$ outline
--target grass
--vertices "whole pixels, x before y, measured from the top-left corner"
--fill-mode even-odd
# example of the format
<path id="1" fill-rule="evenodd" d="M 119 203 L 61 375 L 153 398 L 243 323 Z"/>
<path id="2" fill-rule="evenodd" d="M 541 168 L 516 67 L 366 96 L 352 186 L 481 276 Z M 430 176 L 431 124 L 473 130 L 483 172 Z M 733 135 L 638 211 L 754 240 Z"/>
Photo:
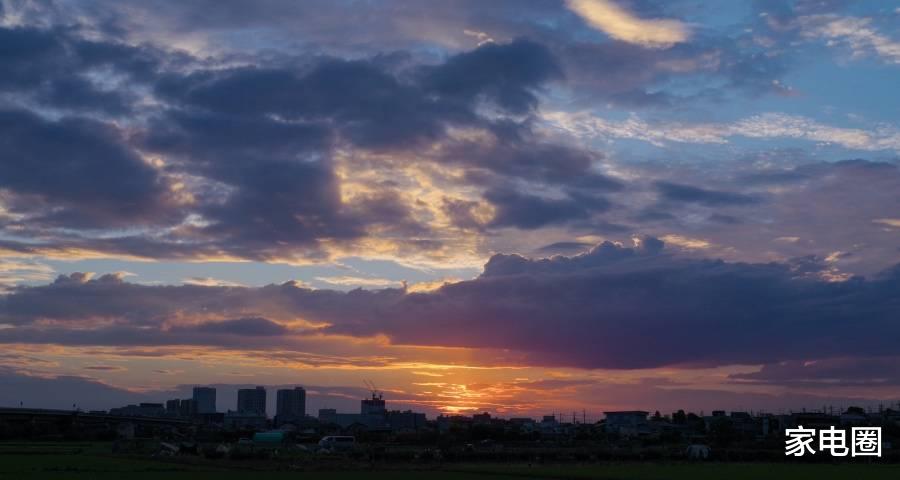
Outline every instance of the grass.
<path id="1" fill-rule="evenodd" d="M 755 463 L 751 464 L 731 463 L 620 463 L 614 464 L 570 465 L 554 466 L 498 465 L 476 465 L 459 467 L 459 472 L 486 474 L 493 473 L 521 478 L 539 478 L 572 480 L 589 479 L 630 480 L 661 480 L 680 479 L 703 480 L 753 480 L 764 479 L 819 480 L 842 479 L 865 480 L 900 479 L 900 465 L 890 465 L 840 464 L 836 465 L 820 464 L 777 464 Z"/>
<path id="2" fill-rule="evenodd" d="M 857 480 L 900 479 L 900 465 L 846 463 L 842 464 L 748 464 L 716 463 L 701 464 L 681 463 L 636 463 L 544 465 L 490 464 L 446 464 L 442 466 L 395 466 L 388 469 L 361 471 L 271 471 L 277 464 L 269 462 L 228 463 L 179 459 L 155 459 L 143 456 L 110 455 L 108 445 L 63 443 L 59 444 L 0 444 L 0 480 L 38 479 L 139 479 L 243 480 L 255 475 L 264 475 L 265 480 L 274 479 L 301 478 L 314 480 L 323 479 L 411 480 L 424 478 L 428 480 L 471 479 L 491 480 L 536 479 L 576 480 L 581 479 L 633 480 L 710 479 L 746 480 L 764 478 L 802 480 L 852 479 Z"/>

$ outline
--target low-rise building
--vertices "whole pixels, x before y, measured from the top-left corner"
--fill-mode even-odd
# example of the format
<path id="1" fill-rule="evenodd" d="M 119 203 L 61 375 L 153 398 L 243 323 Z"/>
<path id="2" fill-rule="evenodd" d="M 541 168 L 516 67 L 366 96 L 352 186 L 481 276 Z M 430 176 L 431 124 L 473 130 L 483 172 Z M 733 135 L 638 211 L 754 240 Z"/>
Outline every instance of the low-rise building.
<path id="1" fill-rule="evenodd" d="M 624 436 L 632 436 L 645 435 L 651 433 L 651 429 L 647 418 L 650 413 L 646 411 L 612 411 L 608 412 L 604 412 L 605 416 L 605 429 L 607 433 L 615 433 Z"/>
<path id="2" fill-rule="evenodd" d="M 137 405 L 129 405 L 122 407 L 114 408 L 109 411 L 110 415 L 132 416 L 155 417 L 164 417 L 166 414 L 166 409 L 162 403 L 141 403 Z"/>

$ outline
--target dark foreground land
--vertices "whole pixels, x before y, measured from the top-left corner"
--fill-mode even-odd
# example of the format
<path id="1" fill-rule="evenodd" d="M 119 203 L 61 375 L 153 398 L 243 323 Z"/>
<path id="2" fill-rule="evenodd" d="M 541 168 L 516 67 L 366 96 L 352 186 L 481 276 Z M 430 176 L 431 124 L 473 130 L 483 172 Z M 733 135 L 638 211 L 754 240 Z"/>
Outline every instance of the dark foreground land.
<path id="1" fill-rule="evenodd" d="M 747 480 L 760 478 L 802 480 L 851 479 L 855 480 L 900 478 L 900 465 L 846 463 L 842 464 L 702 463 L 636 463 L 543 464 L 539 465 L 490 463 L 400 464 L 371 465 L 334 459 L 322 462 L 296 464 L 266 461 L 234 463 L 222 460 L 214 461 L 196 458 L 166 457 L 155 458 L 110 453 L 109 445 L 88 443 L 12 443 L 0 445 L 0 480 L 25 479 L 210 479 L 220 480 L 252 478 L 261 474 L 266 479 L 365 479 L 370 480 L 391 479 L 402 480 L 425 479 L 432 480 L 455 479 L 622 479 L 710 479 Z"/>

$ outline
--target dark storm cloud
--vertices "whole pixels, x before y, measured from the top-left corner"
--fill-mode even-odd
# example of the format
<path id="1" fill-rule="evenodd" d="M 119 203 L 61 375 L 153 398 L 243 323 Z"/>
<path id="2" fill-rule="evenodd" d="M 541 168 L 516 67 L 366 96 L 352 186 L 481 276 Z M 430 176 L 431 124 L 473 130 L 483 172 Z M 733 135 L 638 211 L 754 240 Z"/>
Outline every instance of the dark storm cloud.
<path id="1" fill-rule="evenodd" d="M 900 286 L 900 265 L 872 279 L 854 278 L 844 282 L 830 283 L 788 264 L 746 264 L 671 256 L 661 241 L 646 236 L 635 249 L 605 243 L 579 256 L 532 260 L 515 255 L 494 255 L 479 278 L 447 285 L 431 293 L 409 293 L 399 289 L 342 292 L 304 289 L 290 283 L 259 288 L 178 286 L 164 287 L 134 285 L 109 277 L 87 281 L 80 277 L 63 277 L 54 284 L 37 287 L 16 287 L 0 300 L 0 322 L 18 326 L 0 330 L 0 340 L 29 343 L 161 345 L 167 343 L 240 346 L 223 333 L 251 329 L 262 341 L 250 342 L 251 336 L 240 336 L 246 348 L 290 347 L 291 335 L 276 336 L 272 323 L 299 318 L 329 324 L 321 332 L 368 336 L 383 333 L 399 344 L 454 346 L 505 349 L 520 352 L 529 364 L 597 368 L 638 368 L 668 365 L 710 365 L 771 363 L 811 359 L 889 355 L 896 351 L 893 340 L 900 332 L 894 320 L 900 313 L 894 299 Z M 192 332 L 162 329 L 175 316 L 192 320 Z M 216 321 L 211 318 L 267 318 L 198 328 L 195 324 Z M 102 322 L 95 329 L 66 328 L 87 321 Z M 52 327 L 37 322 L 41 319 L 57 320 Z M 140 334 L 132 325 L 146 325 Z M 119 326 L 102 325 L 114 319 Z"/>
<path id="2" fill-rule="evenodd" d="M 751 204 L 759 202 L 759 199 L 753 196 L 730 192 L 705 189 L 693 186 L 663 181 L 659 181 L 654 184 L 656 189 L 660 194 L 662 199 L 675 202 L 692 203 L 700 204 L 710 206 L 722 206 L 745 205 Z"/>
<path id="3" fill-rule="evenodd" d="M 738 383 L 753 384 L 767 384 L 785 386 L 823 387 L 842 386 L 895 386 L 900 384 L 900 358 L 893 356 L 884 357 L 837 358 L 806 361 L 790 361 L 765 365 L 757 372 L 733 374 L 728 377 Z"/>
<path id="4" fill-rule="evenodd" d="M 288 328 L 282 325 L 267 319 L 259 317 L 249 317 L 239 319 L 210 322 L 204 322 L 199 324 L 186 327 L 180 327 L 178 330 L 201 333 L 217 333 L 252 336 L 272 336 L 283 335 L 289 332 Z"/>
<path id="5" fill-rule="evenodd" d="M 125 143 L 126 135 L 118 124 L 98 119 L 130 113 L 137 96 L 133 87 L 152 83 L 164 53 L 151 47 L 134 47 L 118 43 L 86 40 L 74 26 L 43 29 L 24 27 L 0 27 L 0 62 L 5 66 L 0 81 L 0 189 L 7 210 L 26 215 L 20 224 L 6 224 L 19 229 L 20 235 L 35 229 L 62 227 L 77 229 L 96 229 L 177 222 L 181 214 L 161 173 L 148 165 Z M 116 86 L 102 85 L 101 78 L 117 78 Z M 38 113 L 29 112 L 22 105 L 36 106 Z M 64 112 L 63 116 L 47 115 L 47 111 Z M 85 113 L 92 118 L 76 116 Z"/>
<path id="6" fill-rule="evenodd" d="M 500 188 L 487 191 L 484 196 L 495 208 L 495 214 L 489 225 L 497 227 L 517 227 L 523 229 L 535 229 L 551 224 L 589 218 L 592 214 L 602 212 L 610 208 L 610 202 L 603 197 L 582 195 L 574 195 L 563 198 L 550 198 L 534 195 L 524 194 L 511 189 Z"/>
<path id="7" fill-rule="evenodd" d="M 203 209 L 204 216 L 215 223 L 201 229 L 204 235 L 223 239 L 223 247 L 235 251 L 271 247 L 279 244 L 302 245 L 314 243 L 323 238 L 355 238 L 363 235 L 364 218 L 353 218 L 343 213 L 337 179 L 331 169 L 319 163 L 287 163 L 263 162 L 242 164 L 234 168 L 219 169 L 218 174 L 231 174 L 238 188 L 223 204 L 212 204 Z"/>
<path id="8" fill-rule="evenodd" d="M 358 197 L 352 204 L 344 204 L 331 157 L 334 144 L 345 141 L 369 149 L 409 150 L 422 142 L 442 139 L 449 125 L 479 127 L 502 133 L 507 127 L 476 113 L 482 103 L 490 103 L 515 114 L 529 113 L 537 100 L 532 91 L 559 74 L 552 57 L 542 46 L 522 40 L 503 45 L 487 45 L 473 51 L 450 57 L 443 63 L 397 72 L 380 59 L 350 61 L 333 58 L 316 59 L 306 66 L 198 71 L 186 76 L 171 73 L 159 82 L 156 90 L 172 105 L 153 121 L 147 132 L 135 137 L 144 148 L 179 159 L 178 167 L 228 186 L 224 200 L 222 189 L 209 189 L 198 210 L 210 224 L 192 230 L 200 238 L 213 238 L 220 249 L 249 258 L 270 258 L 293 246 L 316 247 L 321 240 L 352 240 L 366 235 L 366 229 L 376 225 L 387 235 L 410 238 L 429 234 L 426 227 L 416 222 L 394 188 L 385 185 L 379 192 Z M 501 171 L 513 169 L 534 178 L 541 174 L 547 157 L 522 148 L 485 167 Z M 558 165 L 583 171 L 589 166 L 590 156 L 560 147 L 544 146 L 545 153 L 563 155 Z M 593 183 L 609 186 L 614 182 L 595 174 Z M 428 249 L 440 246 L 418 242 L 415 248 Z"/>
<path id="9" fill-rule="evenodd" d="M 741 223 L 740 219 L 734 216 L 715 213 L 708 218 L 708 221 L 721 224 L 728 225 L 733 225 Z"/>
<path id="10" fill-rule="evenodd" d="M 484 226 L 477 216 L 475 212 L 479 204 L 479 202 L 445 197 L 442 200 L 442 210 L 449 218 L 454 226 L 464 229 L 482 230 Z"/>
<path id="11" fill-rule="evenodd" d="M 0 35 L 19 47 L 0 51 L 11 73 L 0 80 L 0 88 L 66 112 L 57 121 L 18 109 L 3 113 L 10 152 L 4 152 L 3 202 L 11 212 L 28 214 L 28 224 L 17 226 L 19 234 L 42 239 L 30 245 L 9 240 L 12 251 L 77 248 L 158 258 L 229 255 L 255 259 L 323 256 L 323 242 L 347 242 L 363 238 L 372 227 L 393 238 L 407 238 L 408 247 L 423 250 L 442 247 L 424 225 L 416 221 L 395 186 L 383 184 L 376 191 L 344 200 L 332 157 L 336 147 L 348 144 L 371 150 L 408 151 L 429 142 L 444 140 L 448 126 L 474 127 L 506 136 L 510 142 L 527 130 L 527 119 L 491 119 L 480 112 L 484 105 L 513 116 L 529 116 L 537 105 L 536 91 L 561 74 L 552 54 L 540 45 L 526 40 L 487 45 L 425 65 L 406 60 L 403 52 L 350 61 L 330 56 L 235 68 L 208 68 L 209 62 L 174 52 L 129 46 L 112 40 L 84 40 L 78 27 L 41 29 L 0 29 Z M 512 147 L 495 164 L 478 166 L 535 179 L 546 173 L 560 181 L 588 168 L 590 155 L 546 144 L 540 154 Z M 128 114 L 138 92 L 153 94 L 160 103 L 141 110 L 142 121 L 121 129 L 83 115 L 99 112 L 109 115 Z M 117 235 L 105 238 L 47 230 L 65 226 L 70 232 L 150 225 L 172 227 L 152 235 Z M 164 163 L 152 168 L 137 152 L 162 157 Z M 561 158 L 554 168 L 541 166 L 549 155 Z M 611 181 L 595 174 L 593 184 L 614 185 Z M 96 79 L 110 77 L 116 81 L 102 87 Z M 186 196 L 176 197 L 171 187 L 176 184 Z M 200 221 L 178 225 L 187 217 Z"/>
<path id="12" fill-rule="evenodd" d="M 1 193 L 4 206 L 14 213 L 27 213 L 27 221 L 9 221 L 3 245 L 19 253 L 73 249 L 156 258 L 237 257 L 256 260 L 319 259 L 377 232 L 418 251 L 447 247 L 444 232 L 429 231 L 428 218 L 407 201 L 399 184 L 387 181 L 371 185 L 375 192 L 348 197 L 336 170 L 335 152 L 346 153 L 348 170 L 376 167 L 385 177 L 410 163 L 436 162 L 463 170 L 456 179 L 431 178 L 438 189 L 454 182 L 472 194 L 446 203 L 445 211 L 456 226 L 486 234 L 493 228 L 563 226 L 584 234 L 628 234 L 630 218 L 678 227 L 676 203 L 720 208 L 700 213 L 718 233 L 755 225 L 726 207 L 743 207 L 761 219 L 770 203 L 737 189 L 738 180 L 714 190 L 675 171 L 659 176 L 660 204 L 632 213 L 630 184 L 597 172 L 600 163 L 617 163 L 598 152 L 572 145 L 562 145 L 540 128 L 538 98 L 551 98 L 555 108 L 574 91 L 574 105 L 623 104 L 663 108 L 719 90 L 727 90 L 709 98 L 770 87 L 791 63 L 780 48 L 764 49 L 748 34 L 697 29 L 690 40 L 666 49 L 649 49 L 604 38 L 558 2 L 471 2 L 431 5 L 402 1 L 354 5 L 354 19 L 365 19 L 366 28 L 347 32 L 347 8 L 333 2 L 294 4 L 269 2 L 251 7 L 233 2 L 212 9 L 196 4 L 150 3 L 28 6 L 25 17 L 15 4 L 16 17 L 47 28 L 0 28 L 0 54 L 8 71 L 0 81 L 5 100 L 35 109 L 33 122 L 101 137 L 111 147 L 69 166 L 72 180 L 59 187 L 62 175 L 51 175 L 43 193 L 41 175 L 7 181 Z M 818 173 L 766 171 L 755 176 L 747 169 L 751 187 L 777 181 L 798 188 Z M 197 56 L 176 51 L 187 32 L 220 45 L 223 53 L 195 45 Z M 630 6 L 646 16 L 680 16 L 685 10 L 642 4 Z M 154 169 L 133 161 L 145 155 L 162 159 Z M 670 91 L 671 85 L 697 85 L 698 94 Z M 267 35 L 287 32 L 296 38 L 277 44 Z M 785 14 L 788 20 L 810 9 L 799 4 Z M 172 203 L 168 186 L 182 187 L 180 201 Z M 491 206 L 499 214 L 492 220 L 476 214 Z M 94 175 L 106 154 L 113 168 Z M 259 42 L 233 43 L 246 40 L 249 27 Z M 426 28 L 416 28 L 424 14 L 431 20 Z M 137 18 L 168 20 L 141 25 Z M 790 228 L 804 229 L 804 222 L 790 222 Z M 40 10 L 47 10 L 47 21 L 38 21 Z M 65 147 L 82 151 L 74 141 Z"/>
<path id="13" fill-rule="evenodd" d="M 668 94 L 653 86 L 675 74 L 663 65 L 677 64 L 694 71 L 699 58 L 720 48 L 711 40 L 660 51 L 599 39 L 560 3 L 520 5 L 502 2 L 490 5 L 468 4 L 471 14 L 460 16 L 458 8 L 440 7 L 439 26 L 460 34 L 459 21 L 502 35 L 473 49 L 442 47 L 423 55 L 421 32 L 411 32 L 410 42 L 395 44 L 398 50 L 362 48 L 342 59 L 339 50 L 316 49 L 336 30 L 303 28 L 296 33 L 309 42 L 309 51 L 243 56 L 236 51 L 216 57 L 201 58 L 132 40 L 133 35 L 150 32 L 129 16 L 138 11 L 167 20 L 174 33 L 224 31 L 249 25 L 289 30 L 314 18 L 323 26 L 344 19 L 345 10 L 328 3 L 314 7 L 273 3 L 248 9 L 239 3 L 216 7 L 214 15 L 196 5 L 92 6 L 80 12 L 96 22 L 55 25 L 69 6 L 29 7 L 22 17 L 34 20 L 39 9 L 47 10 L 48 28 L 4 28 L 0 35 L 15 47 L 0 51 L 10 73 L 0 80 L 0 86 L 19 97 L 66 113 L 59 125 L 96 122 L 75 116 L 84 114 L 125 117 L 140 100 L 140 121 L 128 126 L 128 135 L 110 139 L 121 155 L 154 154 L 165 160 L 165 167 L 149 173 L 172 175 L 190 196 L 190 206 L 176 206 L 166 197 L 162 177 L 149 181 L 134 172 L 110 170 L 118 178 L 134 178 L 104 198 L 108 181 L 95 190 L 96 201 L 78 202 L 61 194 L 33 199 L 9 183 L 11 210 L 40 210 L 21 234 L 41 239 L 48 249 L 76 248 L 157 258 L 228 255 L 260 260 L 290 257 L 321 258 L 329 245 L 353 242 L 376 230 L 391 238 L 408 238 L 411 249 L 441 248 L 428 226 L 417 222 L 395 186 L 379 185 L 379 191 L 347 202 L 335 171 L 334 149 L 349 146 L 379 152 L 408 152 L 437 143 L 442 148 L 428 159 L 465 168 L 463 181 L 479 186 L 499 215 L 492 222 L 472 220 L 471 207 L 455 208 L 454 223 L 465 228 L 519 227 L 527 229 L 578 222 L 594 231 L 625 233 L 627 228 L 595 217 L 610 208 L 604 194 L 624 190 L 623 183 L 594 171 L 601 154 L 555 143 L 533 130 L 539 93 L 558 80 L 603 99 L 626 98 L 632 103 L 668 103 Z M 365 33 L 376 39 L 405 34 L 397 27 L 422 6 L 402 3 L 358 7 L 387 21 Z M 77 230 L 151 225 L 171 227 L 152 234 L 100 238 L 46 231 L 55 225 Z M 535 185 L 554 184 L 559 195 L 550 198 L 525 193 L 509 194 L 511 179 Z M 487 142 L 448 139 L 449 127 L 472 128 L 494 138 Z M 87 167 L 74 175 L 102 180 Z M 558 27 L 548 28 L 544 19 L 558 16 Z M 12 245 L 15 251 L 34 249 L 35 245 Z M 185 218 L 199 218 L 196 222 L 178 225 Z M 118 193 L 131 195 L 115 203 Z"/>
<path id="14" fill-rule="evenodd" d="M 557 58 L 552 64 L 530 56 L 521 64 L 537 77 L 559 70 L 577 91 L 579 103 L 594 102 L 631 107 L 654 107 L 685 106 L 700 99 L 717 101 L 735 92 L 754 95 L 785 92 L 778 82 L 796 61 L 781 48 L 764 48 L 753 43 L 756 31 L 773 32 L 763 17 L 750 16 L 745 34 L 735 27 L 724 32 L 698 28 L 690 40 L 665 49 L 650 49 L 604 37 L 571 11 L 563 1 L 500 1 L 482 2 L 468 0 L 442 3 L 395 0 L 380 2 L 354 3 L 350 9 L 344 2 L 325 1 L 292 2 L 257 2 L 251 6 L 237 2 L 191 2 L 184 4 L 143 2 L 104 4 L 104 11 L 117 12 L 123 29 L 156 35 L 174 35 L 199 31 L 237 51 L 252 52 L 261 46 L 245 39 L 249 28 L 271 49 L 283 49 L 298 42 L 321 49 L 324 54 L 372 55 L 391 50 L 413 51 L 418 58 L 432 59 L 443 51 L 458 52 L 490 40 L 502 44 L 523 36 L 543 45 Z M 484 92 L 482 81 L 494 75 L 499 62 L 485 63 L 491 52 L 490 48 L 477 54 L 450 62 L 455 72 L 478 63 L 477 75 L 443 77 L 456 81 L 446 90 L 473 96 Z M 527 90 L 518 89 L 514 80 L 499 103 L 515 111 L 534 105 Z M 646 1 L 628 5 L 645 17 L 677 17 L 685 13 L 683 6 L 670 9 Z M 685 94 L 669 87 L 673 80 L 685 78 L 698 85 L 697 91 Z M 129 17 L 136 12 L 158 21 L 138 23 Z M 798 34 L 776 36 L 787 44 Z M 349 21 L 357 28 L 342 28 Z"/>
<path id="15" fill-rule="evenodd" d="M 450 58 L 443 64 L 433 69 L 427 74 L 424 82 L 426 89 L 451 98 L 460 98 L 470 103 L 481 97 L 490 99 L 505 110 L 518 114 L 527 113 L 537 107 L 538 101 L 532 90 L 550 80 L 562 78 L 562 73 L 554 56 L 543 46 L 527 40 L 517 40 L 507 45 L 487 44 L 471 52 L 463 53 Z"/>
<path id="16" fill-rule="evenodd" d="M 451 56 L 442 64 L 420 67 L 413 72 L 395 73 L 374 59 L 350 61 L 336 58 L 319 59 L 306 69 L 248 67 L 223 71 L 202 71 L 187 76 L 171 75 L 158 83 L 157 92 L 180 107 L 195 107 L 220 114 L 247 116 L 276 115 L 293 121 L 326 122 L 355 144 L 373 148 L 397 147 L 400 143 L 439 139 L 448 124 L 488 124 L 473 111 L 480 102 L 490 102 L 511 113 L 524 114 L 536 107 L 537 98 L 532 91 L 560 75 L 553 56 L 542 46 L 525 40 L 518 40 L 505 45 L 489 44 L 472 51 Z"/>
<path id="17" fill-rule="evenodd" d="M 443 207 L 455 225 L 463 228 L 484 227 L 515 227 L 525 229 L 537 229 L 548 225 L 568 223 L 579 220 L 586 221 L 610 209 L 613 203 L 604 196 L 627 189 L 625 183 L 595 171 L 595 166 L 602 156 L 591 151 L 545 142 L 527 126 L 521 126 L 511 137 L 497 136 L 494 141 L 485 143 L 470 141 L 449 142 L 438 160 L 467 169 L 463 182 L 484 187 L 482 199 L 494 207 L 494 218 L 487 223 L 479 222 L 472 213 L 478 203 L 465 200 L 446 200 Z M 543 195 L 527 192 L 532 185 L 535 191 L 546 185 L 559 187 L 556 195 Z"/>
<path id="18" fill-rule="evenodd" d="M 145 139 L 152 148 L 170 153 L 182 159 L 185 170 L 227 185 L 227 195 L 215 188 L 196 194 L 204 201 L 195 209 L 210 223 L 192 231 L 199 239 L 208 239 L 220 249 L 248 258 L 271 258 L 292 247 L 314 246 L 324 239 L 349 240 L 363 237 L 368 227 L 381 226 L 391 231 L 408 235 L 426 234 L 426 228 L 412 219 L 408 208 L 392 188 L 384 188 L 375 193 L 358 197 L 351 204 L 342 200 L 339 181 L 329 157 L 327 130 L 318 125 L 300 125 L 263 119 L 243 119 L 224 116 L 185 116 L 173 114 L 175 129 L 155 133 Z"/>
<path id="19" fill-rule="evenodd" d="M 331 146 L 331 132 L 325 125 L 313 122 L 284 122 L 261 116 L 249 117 L 196 111 L 170 110 L 153 119 L 148 130 L 136 136 L 135 140 L 148 149 L 167 153 L 186 162 L 185 167 L 205 175 L 215 176 L 217 168 L 249 158 L 260 160 L 291 159 L 307 154 L 321 152 Z"/>
<path id="20" fill-rule="evenodd" d="M 474 115 L 462 105 L 431 98 L 415 85 L 402 83 L 395 77 L 371 62 L 327 59 L 318 62 L 309 72 L 298 72 L 287 69 L 246 68 L 224 72 L 205 72 L 163 81 L 158 89 L 163 95 L 180 106 L 194 106 L 222 114 L 257 116 L 275 114 L 294 121 L 329 122 L 354 143 L 370 147 L 387 147 L 403 142 L 415 142 L 437 138 L 444 130 L 444 121 L 475 121 Z"/>
<path id="21" fill-rule="evenodd" d="M 81 112 L 97 112 L 114 115 L 119 115 L 131 112 L 133 103 L 139 98 L 130 86 L 152 83 L 165 54 L 151 47 L 135 47 L 113 42 L 92 41 L 81 38 L 77 29 L 60 27 L 48 29 L 20 28 L 0 28 L 0 61 L 4 66 L 4 74 L 0 80 L 0 91 L 30 99 L 51 108 Z M 127 78 L 130 83 L 124 88 L 109 88 L 92 79 L 91 74 L 102 71 L 107 77 L 111 73 Z M 170 61 L 178 60 L 178 56 L 171 56 Z"/>
<path id="22" fill-rule="evenodd" d="M 554 242 L 556 243 L 549 244 L 539 248 L 536 252 L 543 254 L 557 254 L 577 252 L 582 252 L 594 246 L 592 244 L 581 242 Z"/>
<path id="23" fill-rule="evenodd" d="M 121 143 L 122 134 L 114 126 L 94 120 L 67 118 L 57 121 L 48 121 L 31 113 L 19 110 L 0 110 L 0 186 L 13 194 L 7 200 L 12 210 L 27 214 L 29 227 L 38 224 L 86 227 L 152 223 L 177 216 L 166 182 L 159 173 Z"/>
<path id="24" fill-rule="evenodd" d="M 394 313 L 350 323 L 335 322 L 335 331 L 363 333 L 388 332 L 396 342 L 505 348 L 530 352 L 533 362 L 591 367 L 633 368 L 676 364 L 715 365 L 855 354 L 890 354 L 894 348 L 888 337 L 898 333 L 892 319 L 899 313 L 892 299 L 898 287 L 896 270 L 871 281 L 856 279 L 843 283 L 830 283 L 794 273 L 788 266 L 776 264 L 732 264 L 719 261 L 679 259 L 660 252 L 660 241 L 647 239 L 639 250 L 605 244 L 582 256 L 532 260 L 512 255 L 497 255 L 486 265 L 484 274 L 477 280 L 449 285 L 431 294 L 406 296 Z M 427 323 L 413 321 L 428 317 Z"/>
<path id="25" fill-rule="evenodd" d="M 536 136 L 528 127 L 517 129 L 516 135 L 511 138 L 501 136 L 489 144 L 462 141 L 449 144 L 440 161 L 471 168 L 467 181 L 478 184 L 491 184 L 509 178 L 518 178 L 523 180 L 564 185 L 568 187 L 581 188 L 599 192 L 614 192 L 622 190 L 624 186 L 622 182 L 591 170 L 602 157 L 600 153 L 559 144 L 549 143 Z"/>
<path id="26" fill-rule="evenodd" d="M 640 222 L 657 222 L 673 220 L 676 218 L 673 214 L 661 209 L 657 207 L 650 207 L 641 210 L 634 215 L 633 220 Z"/>
<path id="27" fill-rule="evenodd" d="M 14 324 L 27 324 L 43 318 L 52 318 L 63 321 L 84 318 L 84 312 L 77 308 L 78 304 L 93 303 L 90 316 L 101 318 L 116 318 L 122 322 L 136 325 L 155 324 L 161 323 L 164 314 L 169 311 L 159 296 L 149 295 L 154 291 L 146 291 L 139 285 L 123 282 L 118 277 L 106 275 L 92 280 L 89 275 L 77 272 L 66 276 L 60 276 L 52 283 L 33 290 L 22 290 L 20 295 L 4 299 L 3 303 L 4 321 Z M 173 295 L 169 300 L 183 305 L 190 304 L 190 297 L 200 291 L 199 286 L 195 291 L 190 288 L 166 290 Z M 54 298 L 54 302 L 46 303 L 41 297 L 48 294 Z M 98 302 L 86 302 L 85 299 L 94 299 Z"/>
<path id="28" fill-rule="evenodd" d="M 293 320 L 302 307 L 336 306 L 349 316 L 354 316 L 366 309 L 376 307 L 381 300 L 389 302 L 404 292 L 390 289 L 377 291 L 354 290 L 348 293 L 326 290 L 312 290 L 298 287 L 292 283 L 255 288 L 239 287 L 213 287 L 193 285 L 171 286 L 148 286 L 126 282 L 119 276 L 108 274 L 93 279 L 89 274 L 77 273 L 62 275 L 50 284 L 32 287 L 16 287 L 17 295 L 0 297 L 0 315 L 2 322 L 18 325 L 28 325 L 43 319 L 54 319 L 73 322 L 89 318 L 110 321 L 120 326 L 162 326 L 169 320 L 181 315 L 203 321 L 211 321 L 223 318 L 263 318 L 275 320 Z M 351 301 L 341 304 L 342 299 Z"/>

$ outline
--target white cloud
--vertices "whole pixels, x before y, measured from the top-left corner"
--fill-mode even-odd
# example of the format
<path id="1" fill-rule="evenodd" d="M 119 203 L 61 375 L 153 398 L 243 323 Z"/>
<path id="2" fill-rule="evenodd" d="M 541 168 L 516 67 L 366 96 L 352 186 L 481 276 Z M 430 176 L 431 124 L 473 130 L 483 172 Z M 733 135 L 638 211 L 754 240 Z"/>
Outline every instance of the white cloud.
<path id="1" fill-rule="evenodd" d="M 218 279 L 211 277 L 193 277 L 189 278 L 183 279 L 182 283 L 188 285 L 209 286 L 241 287 L 246 285 L 241 284 L 241 283 Z"/>
<path id="2" fill-rule="evenodd" d="M 481 46 L 488 43 L 494 43 L 495 41 L 490 35 L 484 32 L 472 30 L 464 29 L 463 32 L 465 36 L 474 37 L 477 41 L 477 46 Z"/>
<path id="3" fill-rule="evenodd" d="M 552 127 L 565 131 L 579 138 L 615 138 L 641 140 L 657 146 L 663 146 L 668 143 L 727 144 L 730 137 L 740 137 L 760 139 L 777 138 L 793 138 L 828 144 L 834 144 L 851 149 L 869 151 L 900 150 L 900 132 L 891 127 L 880 127 L 872 130 L 838 127 L 822 124 L 806 117 L 776 113 L 764 113 L 729 123 L 648 122 L 634 115 L 625 120 L 619 121 L 603 119 L 588 112 L 571 113 L 561 112 L 549 112 L 543 117 Z"/>
<path id="4" fill-rule="evenodd" d="M 707 249 L 711 247 L 711 243 L 703 239 L 693 238 L 675 234 L 669 234 L 660 237 L 660 239 L 667 243 L 688 249 Z"/>
<path id="5" fill-rule="evenodd" d="M 873 220 L 873 222 L 885 225 L 892 227 L 900 228 L 900 218 L 882 218 Z"/>
<path id="6" fill-rule="evenodd" d="M 802 35 L 808 38 L 821 38 L 826 40 L 829 45 L 843 44 L 849 47 L 854 57 L 860 57 L 873 53 L 888 63 L 895 64 L 900 64 L 900 41 L 894 40 L 878 31 L 871 25 L 872 21 L 868 18 L 848 17 L 842 17 L 835 15 L 814 15 L 801 17 L 798 20 Z"/>
<path id="7" fill-rule="evenodd" d="M 615 39 L 652 48 L 665 48 L 677 43 L 686 41 L 690 36 L 690 29 L 681 21 L 669 19 L 642 19 L 625 9 L 608 0 L 566 0 L 567 7 L 580 16 L 589 24 Z"/>
<path id="8" fill-rule="evenodd" d="M 52 267 L 33 260 L 19 260 L 4 258 L 0 258 L 0 292 L 5 287 L 9 287 L 23 283 L 48 281 L 53 279 L 55 272 Z"/>
<path id="9" fill-rule="evenodd" d="M 315 277 L 316 280 L 333 285 L 344 286 L 372 287 L 377 288 L 398 287 L 402 285 L 402 282 L 381 278 L 372 278 L 349 276 L 333 276 L 331 277 Z"/>
<path id="10" fill-rule="evenodd" d="M 767 113 L 746 118 L 725 128 L 725 135 L 742 136 L 752 138 L 768 138 L 775 137 L 804 139 L 812 141 L 837 144 L 849 148 L 863 150 L 869 150 L 900 149 L 900 135 L 896 132 L 883 138 L 877 138 L 875 133 L 871 133 L 860 129 L 835 127 L 824 125 L 804 117 L 775 113 Z"/>

